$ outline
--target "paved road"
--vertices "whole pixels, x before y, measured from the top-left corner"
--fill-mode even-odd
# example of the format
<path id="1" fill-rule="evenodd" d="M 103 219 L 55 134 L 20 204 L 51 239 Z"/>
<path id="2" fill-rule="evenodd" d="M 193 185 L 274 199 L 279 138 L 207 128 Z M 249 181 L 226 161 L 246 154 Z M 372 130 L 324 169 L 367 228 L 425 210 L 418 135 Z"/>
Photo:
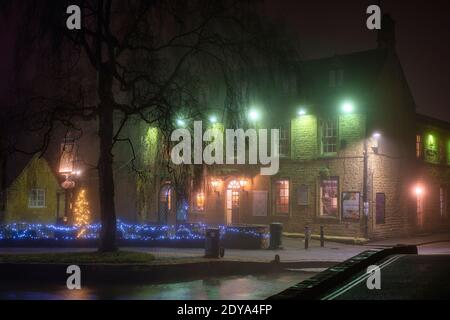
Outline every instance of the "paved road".
<path id="1" fill-rule="evenodd" d="M 402 255 L 392 256 L 380 262 L 379 266 L 381 270 L 381 290 L 369 290 L 366 283 L 368 277 L 365 273 L 361 273 L 355 276 L 337 289 L 327 294 L 323 299 L 336 300 L 400 300 L 407 299 L 411 300 L 420 299 L 431 299 L 435 300 L 442 299 L 450 299 L 450 254 L 437 254 L 432 255 Z"/>

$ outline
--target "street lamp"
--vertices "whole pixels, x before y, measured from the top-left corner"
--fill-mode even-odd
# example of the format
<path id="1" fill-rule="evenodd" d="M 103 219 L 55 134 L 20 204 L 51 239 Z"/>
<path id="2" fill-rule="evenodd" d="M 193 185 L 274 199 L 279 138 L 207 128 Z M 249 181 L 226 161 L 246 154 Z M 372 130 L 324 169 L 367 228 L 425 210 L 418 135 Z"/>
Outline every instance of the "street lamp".
<path id="1" fill-rule="evenodd" d="M 81 170 L 79 167 L 79 162 L 77 159 L 77 147 L 74 139 L 66 138 L 61 146 L 61 155 L 59 168 L 59 172 L 66 180 L 60 185 L 65 191 L 65 195 L 64 222 L 68 221 L 71 209 L 71 204 L 72 192 L 76 185 L 74 179 L 81 175 Z"/>
<path id="2" fill-rule="evenodd" d="M 306 109 L 302 108 L 298 111 L 298 115 L 301 116 L 302 116 L 306 115 L 307 111 L 306 113 Z"/>

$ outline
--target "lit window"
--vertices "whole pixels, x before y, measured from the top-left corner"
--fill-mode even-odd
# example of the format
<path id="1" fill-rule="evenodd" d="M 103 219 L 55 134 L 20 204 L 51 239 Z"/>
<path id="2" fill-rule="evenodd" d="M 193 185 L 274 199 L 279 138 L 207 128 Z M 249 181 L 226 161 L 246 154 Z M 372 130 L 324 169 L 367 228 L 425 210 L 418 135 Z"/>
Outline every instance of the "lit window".
<path id="1" fill-rule="evenodd" d="M 339 182 L 339 177 L 331 177 L 326 179 L 322 179 L 320 182 L 320 217 L 329 217 L 338 218 L 338 198 L 339 192 L 338 188 Z"/>
<path id="2" fill-rule="evenodd" d="M 281 214 L 288 214 L 289 212 L 289 180 L 279 180 L 275 182 L 276 190 L 276 213 Z"/>
<path id="3" fill-rule="evenodd" d="M 28 203 L 28 207 L 31 208 L 45 208 L 45 190 L 43 189 L 31 189 L 29 193 Z"/>
<path id="4" fill-rule="evenodd" d="M 196 211 L 200 211 L 203 212 L 205 208 L 205 197 L 204 193 L 197 193 L 195 201 L 196 201 Z"/>
<path id="5" fill-rule="evenodd" d="M 287 157 L 289 156 L 290 144 L 289 125 L 285 125 L 285 126 L 280 127 L 280 132 L 279 149 L 279 153 L 280 157 Z"/>
<path id="6" fill-rule="evenodd" d="M 336 119 L 332 119 L 328 120 L 322 121 L 322 130 L 321 134 L 322 140 L 322 154 L 330 154 L 335 153 L 337 152 L 338 130 L 338 123 Z"/>
<path id="7" fill-rule="evenodd" d="M 422 159 L 422 152 L 423 148 L 422 143 L 422 136 L 420 135 L 416 135 L 416 158 L 420 159 L 421 157 Z"/>

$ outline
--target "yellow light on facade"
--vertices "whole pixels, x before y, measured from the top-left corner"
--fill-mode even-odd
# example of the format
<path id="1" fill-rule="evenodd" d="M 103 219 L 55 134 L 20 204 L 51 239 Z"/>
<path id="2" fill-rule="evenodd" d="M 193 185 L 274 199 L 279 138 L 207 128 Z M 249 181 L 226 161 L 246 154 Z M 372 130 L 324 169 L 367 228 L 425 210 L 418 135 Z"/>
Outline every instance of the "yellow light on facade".
<path id="1" fill-rule="evenodd" d="M 242 188 L 246 186 L 247 186 L 248 182 L 247 180 L 243 179 L 242 178 L 239 182 L 239 183 Z"/>
<path id="2" fill-rule="evenodd" d="M 222 182 L 220 179 L 212 179 L 211 181 L 211 185 L 214 189 L 215 190 L 216 190 L 221 186 Z"/>

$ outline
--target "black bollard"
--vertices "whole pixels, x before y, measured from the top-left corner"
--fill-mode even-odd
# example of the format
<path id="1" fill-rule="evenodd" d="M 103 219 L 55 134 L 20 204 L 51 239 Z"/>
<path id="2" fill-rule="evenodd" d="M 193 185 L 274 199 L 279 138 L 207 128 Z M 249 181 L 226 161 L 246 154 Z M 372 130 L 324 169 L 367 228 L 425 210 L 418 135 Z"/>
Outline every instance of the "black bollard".
<path id="1" fill-rule="evenodd" d="M 213 258 L 217 259 L 219 258 L 221 254 L 220 239 L 220 229 L 216 228 L 211 228 L 206 230 L 205 235 L 205 258 Z"/>
<path id="2" fill-rule="evenodd" d="M 324 247 L 324 226 L 321 226 L 320 229 L 320 243 L 321 247 Z"/>
<path id="3" fill-rule="evenodd" d="M 308 250 L 309 244 L 309 227 L 305 227 L 305 250 Z"/>

